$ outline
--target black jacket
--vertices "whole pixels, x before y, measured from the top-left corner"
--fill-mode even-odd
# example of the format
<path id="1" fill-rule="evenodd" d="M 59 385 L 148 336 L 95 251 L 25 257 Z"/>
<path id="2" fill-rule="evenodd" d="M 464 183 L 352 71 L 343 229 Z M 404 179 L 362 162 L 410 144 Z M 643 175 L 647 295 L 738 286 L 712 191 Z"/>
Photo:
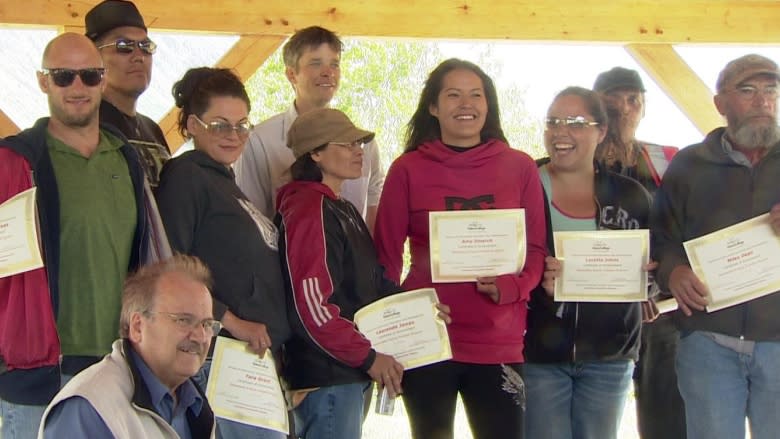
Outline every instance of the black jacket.
<path id="1" fill-rule="evenodd" d="M 277 232 L 271 221 L 254 209 L 235 183 L 234 175 L 230 169 L 216 162 L 203 152 L 195 149 L 167 162 L 161 174 L 160 185 L 156 192 L 159 209 L 172 247 L 175 251 L 199 257 L 211 270 L 214 282 L 212 290 L 215 319 L 221 319 L 227 309 L 241 319 L 266 324 L 275 351 L 280 348 L 289 335 L 283 284 L 277 249 Z"/>
<path id="2" fill-rule="evenodd" d="M 555 303 L 540 285 L 532 293 L 529 308 L 528 324 L 525 340 L 525 357 L 527 362 L 546 363 L 583 361 L 606 361 L 637 358 L 640 338 L 641 317 L 641 305 L 637 303 L 564 303 L 562 317 L 555 316 L 561 303 Z M 635 180 L 605 170 L 601 165 L 596 164 L 595 189 L 598 212 L 596 220 L 597 230 L 610 230 L 648 228 L 651 200 L 649 193 Z M 548 247 L 550 255 L 554 255 L 553 232 L 548 209 L 547 213 Z M 542 165 L 550 160 L 542 160 L 537 164 Z"/>

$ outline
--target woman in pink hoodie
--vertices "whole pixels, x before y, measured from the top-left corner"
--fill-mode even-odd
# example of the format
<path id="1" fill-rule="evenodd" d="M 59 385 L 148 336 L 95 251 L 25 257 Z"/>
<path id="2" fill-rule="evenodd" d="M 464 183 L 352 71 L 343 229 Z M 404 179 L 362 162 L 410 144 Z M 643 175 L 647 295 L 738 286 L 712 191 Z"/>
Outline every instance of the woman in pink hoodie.
<path id="1" fill-rule="evenodd" d="M 389 279 L 400 282 L 404 244 L 408 237 L 411 254 L 411 267 L 401 286 L 406 290 L 434 286 L 441 302 L 450 306 L 452 323 L 448 326 L 453 354 L 452 360 L 408 371 L 404 375 L 404 398 L 414 438 L 451 438 L 457 394 L 462 397 L 475 438 L 522 438 L 525 391 L 521 375 L 523 359 L 523 336 L 526 326 L 526 308 L 531 290 L 540 282 L 545 254 L 545 219 L 542 189 L 534 161 L 524 153 L 509 147 L 501 127 L 496 91 L 493 82 L 478 66 L 466 61 L 451 59 L 440 64 L 430 75 L 423 89 L 418 107 L 407 127 L 405 151 L 392 165 L 387 175 L 379 207 L 375 233 L 375 241 L 380 263 L 386 268 Z M 524 267 L 520 272 L 490 277 L 479 277 L 470 282 L 454 283 L 433 283 L 431 279 L 428 216 L 433 211 L 495 209 L 525 208 L 527 254 Z"/>

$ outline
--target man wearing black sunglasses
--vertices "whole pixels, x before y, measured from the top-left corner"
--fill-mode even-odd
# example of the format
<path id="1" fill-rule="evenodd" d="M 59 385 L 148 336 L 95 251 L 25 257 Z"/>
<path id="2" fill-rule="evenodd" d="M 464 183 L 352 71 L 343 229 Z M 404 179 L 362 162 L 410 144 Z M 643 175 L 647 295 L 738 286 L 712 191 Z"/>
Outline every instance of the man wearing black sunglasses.
<path id="1" fill-rule="evenodd" d="M 122 283 L 128 271 L 133 271 L 146 262 L 150 228 L 146 213 L 143 170 L 133 149 L 115 128 L 98 123 L 101 92 L 105 84 L 102 58 L 94 44 L 81 34 L 65 33 L 52 40 L 46 47 L 37 80 L 40 88 L 47 96 L 51 117 L 41 119 L 31 128 L 0 141 L 0 202 L 35 187 L 39 240 L 46 266 L 0 279 L 0 413 L 3 418 L 0 436 L 6 439 L 35 437 L 43 410 L 64 381 L 109 353 L 117 331 Z"/>
<path id="2" fill-rule="evenodd" d="M 106 67 L 106 85 L 100 110 L 101 121 L 115 126 L 128 138 L 141 157 L 143 166 L 152 187 L 157 187 L 159 174 L 165 161 L 170 158 L 170 151 L 160 127 L 151 119 L 137 112 L 136 107 L 138 99 L 149 86 L 151 75 L 153 56 L 157 47 L 155 43 L 149 39 L 144 21 L 135 5 L 131 1 L 117 0 L 106 0 L 95 6 L 85 15 L 86 36 L 92 40 L 99 50 Z"/>

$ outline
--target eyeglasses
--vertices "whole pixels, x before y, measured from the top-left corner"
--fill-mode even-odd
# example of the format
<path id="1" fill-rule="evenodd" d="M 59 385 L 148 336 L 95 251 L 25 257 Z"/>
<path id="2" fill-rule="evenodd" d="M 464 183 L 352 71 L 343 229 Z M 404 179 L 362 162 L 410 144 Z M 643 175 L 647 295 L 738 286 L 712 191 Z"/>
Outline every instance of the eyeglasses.
<path id="1" fill-rule="evenodd" d="M 96 48 L 100 49 L 111 46 L 115 46 L 117 53 L 124 54 L 129 54 L 133 52 L 135 47 L 137 46 L 139 50 L 148 55 L 152 55 L 156 52 L 157 44 L 149 39 L 146 39 L 138 41 L 129 39 L 117 39 L 116 41 L 99 46 Z"/>
<path id="2" fill-rule="evenodd" d="M 211 134 L 224 137 L 228 137 L 234 131 L 239 138 L 247 138 L 253 127 L 251 123 L 247 121 L 232 125 L 223 121 L 214 121 L 207 123 L 203 121 L 197 116 L 193 115 L 196 120 L 202 125 L 204 129 Z"/>
<path id="3" fill-rule="evenodd" d="M 770 100 L 776 100 L 778 97 L 778 86 L 770 86 L 760 89 L 754 86 L 750 85 L 743 85 L 738 87 L 731 91 L 736 93 L 741 99 L 746 101 L 750 101 L 754 100 L 759 93 L 763 96 Z"/>
<path id="4" fill-rule="evenodd" d="M 363 149 L 365 144 L 362 140 L 357 140 L 359 141 L 351 142 L 329 142 L 329 144 L 331 144 L 339 146 L 350 150 L 351 151 L 361 150 Z"/>
<path id="5" fill-rule="evenodd" d="M 57 87 L 68 87 L 74 83 L 76 76 L 80 77 L 81 81 L 85 86 L 92 87 L 99 85 L 101 82 L 105 72 L 104 68 L 69 69 L 67 69 L 69 68 L 41 68 L 41 74 L 50 76 Z"/>
<path id="6" fill-rule="evenodd" d="M 223 326 L 220 321 L 209 318 L 201 320 L 197 320 L 193 315 L 185 313 L 175 313 L 152 311 L 147 311 L 143 313 L 149 315 L 158 314 L 168 316 L 180 329 L 191 331 L 200 328 L 204 329 L 208 333 L 213 335 L 218 334 Z"/>
<path id="7" fill-rule="evenodd" d="M 596 126 L 600 123 L 593 121 L 589 121 L 583 116 L 571 116 L 564 119 L 549 117 L 545 119 L 545 125 L 547 130 L 553 130 L 559 127 L 566 127 L 573 130 L 581 130 L 589 126 Z"/>

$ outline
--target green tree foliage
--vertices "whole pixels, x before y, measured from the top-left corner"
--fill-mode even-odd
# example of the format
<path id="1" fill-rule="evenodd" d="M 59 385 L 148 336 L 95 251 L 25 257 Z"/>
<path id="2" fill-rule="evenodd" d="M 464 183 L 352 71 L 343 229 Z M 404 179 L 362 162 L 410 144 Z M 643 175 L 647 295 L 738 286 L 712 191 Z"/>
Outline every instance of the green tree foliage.
<path id="1" fill-rule="evenodd" d="M 375 131 L 380 148 L 382 165 L 387 168 L 395 157 L 401 154 L 406 125 L 417 106 L 421 89 L 430 71 L 445 58 L 437 42 L 414 40 L 345 38 L 341 67 L 341 84 L 332 105 L 348 114 L 358 126 Z M 489 44 L 479 44 L 469 51 L 478 55 L 469 59 L 482 67 L 496 80 L 503 127 L 511 145 L 536 157 L 544 155 L 541 146 L 541 122 L 531 117 L 523 104 L 524 90 L 504 80 L 503 63 L 491 56 Z M 247 82 L 246 86 L 253 105 L 250 120 L 258 122 L 287 109 L 294 100 L 294 92 L 286 78 L 280 49 Z"/>

